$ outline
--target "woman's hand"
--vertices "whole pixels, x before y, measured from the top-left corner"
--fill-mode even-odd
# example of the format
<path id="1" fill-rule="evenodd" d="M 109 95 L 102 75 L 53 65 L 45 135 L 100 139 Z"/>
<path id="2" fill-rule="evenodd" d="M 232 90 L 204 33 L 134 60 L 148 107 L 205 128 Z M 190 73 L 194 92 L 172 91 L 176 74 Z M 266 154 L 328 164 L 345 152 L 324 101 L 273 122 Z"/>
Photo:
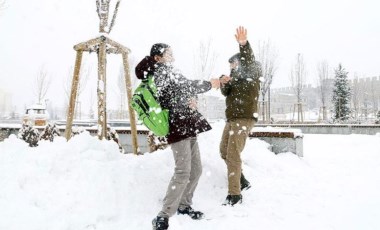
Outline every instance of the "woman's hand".
<path id="1" fill-rule="evenodd" d="M 220 88 L 220 80 L 216 78 L 212 78 L 214 79 L 210 79 L 210 80 L 212 87 L 212 88 L 216 88 L 216 89 Z"/>

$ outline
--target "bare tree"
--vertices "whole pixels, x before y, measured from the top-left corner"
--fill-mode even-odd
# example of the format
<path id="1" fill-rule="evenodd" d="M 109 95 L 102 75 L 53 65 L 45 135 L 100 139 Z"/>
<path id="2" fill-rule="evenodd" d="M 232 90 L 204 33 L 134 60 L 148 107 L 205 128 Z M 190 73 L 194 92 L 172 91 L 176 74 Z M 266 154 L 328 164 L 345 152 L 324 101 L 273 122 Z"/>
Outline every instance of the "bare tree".
<path id="1" fill-rule="evenodd" d="M 118 114 L 119 119 L 125 119 L 124 111 L 126 111 L 126 100 L 127 92 L 125 86 L 124 67 L 122 66 L 120 66 L 119 74 L 118 76 L 117 83 L 118 87 L 114 89 L 118 89 L 118 90 L 114 92 L 116 93 L 118 98 L 119 98 L 119 116 Z"/>
<path id="2" fill-rule="evenodd" d="M 194 59 L 195 68 L 195 76 L 198 78 L 203 80 L 209 77 L 214 69 L 216 60 L 217 60 L 217 55 L 212 49 L 212 41 L 210 38 L 206 43 L 202 41 L 200 42 L 199 47 Z"/>
<path id="3" fill-rule="evenodd" d="M 205 80 L 209 78 L 211 75 L 215 67 L 215 65 L 217 58 L 217 54 L 213 51 L 212 46 L 212 40 L 210 39 L 206 42 L 201 41 L 199 45 L 199 47 L 197 51 L 194 55 L 194 67 L 195 73 L 194 73 L 197 79 Z M 199 108 L 207 117 L 207 112 L 206 99 L 204 95 L 200 95 L 198 98 L 199 104 Z"/>
<path id="4" fill-rule="evenodd" d="M 87 84 L 89 77 L 91 74 L 92 68 L 91 66 L 87 66 L 84 64 L 85 67 L 80 69 L 80 80 L 78 85 L 76 105 L 76 110 L 75 115 L 76 113 L 76 118 L 81 117 L 81 103 L 79 99 L 81 94 L 82 94 Z M 68 108 L 68 103 L 70 99 L 71 93 L 72 82 L 73 74 L 73 66 L 71 66 L 68 71 L 68 73 L 66 79 L 64 79 L 64 85 L 63 83 L 64 90 L 66 97 L 66 106 L 64 107 Z"/>
<path id="5" fill-rule="evenodd" d="M 353 110 L 355 119 L 358 119 L 358 114 L 360 110 L 360 107 L 363 90 L 359 83 L 359 78 L 357 74 L 355 72 L 352 87 L 352 93 L 351 97 Z"/>
<path id="6" fill-rule="evenodd" d="M 322 119 L 324 122 L 327 118 L 327 108 L 326 110 L 327 101 L 329 100 L 328 96 L 331 94 L 329 93 L 331 89 L 329 82 L 329 66 L 327 61 L 322 61 L 317 64 L 318 78 L 318 89 L 320 94 L 320 98 L 322 103 Z"/>
<path id="7" fill-rule="evenodd" d="M 127 90 L 125 86 L 126 85 L 125 78 L 125 74 L 124 67 L 122 64 L 120 67 L 119 74 L 117 80 L 117 87 L 113 87 L 113 93 L 115 94 L 119 101 L 119 110 L 118 115 L 119 119 L 127 119 L 129 115 L 125 112 L 128 111 L 127 96 Z M 140 82 L 140 80 L 135 76 L 135 72 L 133 70 L 132 72 L 131 86 L 134 90 Z M 130 66 L 135 66 L 135 58 L 129 56 L 129 60 Z"/>
<path id="8" fill-rule="evenodd" d="M 298 53 L 297 56 L 295 64 L 292 66 L 290 78 L 291 78 L 291 84 L 297 99 L 297 102 L 294 108 L 294 112 L 297 110 L 297 118 L 298 122 L 303 122 L 302 98 L 303 94 L 303 89 L 305 82 L 306 74 L 305 63 L 302 54 Z"/>
<path id="9" fill-rule="evenodd" d="M 266 111 L 265 98 L 267 93 L 270 89 L 273 79 L 273 77 L 277 69 L 278 65 L 278 52 L 276 48 L 271 42 L 269 39 L 266 41 L 259 41 L 258 46 L 257 60 L 261 63 L 263 76 L 264 79 L 261 83 L 260 92 L 261 90 L 262 102 L 262 114 L 263 120 L 266 120 L 265 111 Z M 270 108 L 268 108 L 267 118 L 270 119 L 269 115 L 270 113 Z M 268 102 L 271 99 L 269 98 Z"/>
<path id="10" fill-rule="evenodd" d="M 36 94 L 38 104 L 42 104 L 42 101 L 45 97 L 48 90 L 50 86 L 51 81 L 44 67 L 41 67 L 37 74 L 35 84 L 35 96 Z"/>
<path id="11" fill-rule="evenodd" d="M 371 83 L 373 84 L 370 84 L 370 89 L 372 105 L 372 111 L 375 118 L 377 116 L 378 106 L 378 99 L 377 101 L 378 96 L 376 95 L 378 95 L 378 91 L 376 89 L 375 83 Z"/>

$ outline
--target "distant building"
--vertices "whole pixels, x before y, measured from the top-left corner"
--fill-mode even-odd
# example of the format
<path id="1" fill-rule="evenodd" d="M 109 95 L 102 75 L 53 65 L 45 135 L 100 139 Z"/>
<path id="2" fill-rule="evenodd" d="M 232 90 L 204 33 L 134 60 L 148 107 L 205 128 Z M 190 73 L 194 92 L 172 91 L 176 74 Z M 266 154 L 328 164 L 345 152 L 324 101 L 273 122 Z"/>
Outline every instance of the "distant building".
<path id="1" fill-rule="evenodd" d="M 14 111 L 12 111 L 12 95 L 8 92 L 0 88 L 0 118 L 6 117 L 11 115 L 10 114 Z"/>
<path id="2" fill-rule="evenodd" d="M 360 120 L 375 117 L 376 113 L 380 110 L 380 77 L 374 77 L 370 78 L 364 78 L 349 80 L 352 95 L 351 96 L 351 104 L 352 116 Z M 296 95 L 291 87 L 286 87 L 282 88 L 271 89 L 270 110 L 271 116 L 279 118 L 284 118 L 283 114 L 290 114 L 294 112 L 294 107 L 297 102 Z M 318 87 L 313 87 L 308 85 L 303 88 L 302 105 L 304 112 L 309 110 L 320 111 L 322 106 L 320 90 Z M 327 111 L 332 111 L 332 94 L 334 81 L 333 77 L 327 81 L 326 106 Z M 260 99 L 260 107 L 262 107 L 262 99 Z M 262 116 L 260 112 L 260 119 Z"/>
<path id="3" fill-rule="evenodd" d="M 351 88 L 352 93 L 351 100 L 351 109 L 354 117 L 360 120 L 366 120 L 370 118 L 373 119 L 375 118 L 377 113 L 380 109 L 380 77 L 372 77 L 370 78 L 364 78 L 354 79 L 349 81 Z"/>

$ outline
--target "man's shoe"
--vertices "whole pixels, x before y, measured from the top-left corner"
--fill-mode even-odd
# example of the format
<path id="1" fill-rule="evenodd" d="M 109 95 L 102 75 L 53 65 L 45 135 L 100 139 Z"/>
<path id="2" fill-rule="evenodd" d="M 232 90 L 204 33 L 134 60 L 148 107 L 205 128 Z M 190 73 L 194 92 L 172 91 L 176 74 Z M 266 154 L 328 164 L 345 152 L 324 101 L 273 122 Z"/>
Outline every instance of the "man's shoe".
<path id="1" fill-rule="evenodd" d="M 233 206 L 238 203 L 242 203 L 242 195 L 228 195 L 226 198 L 226 199 L 222 205 L 226 206 L 227 205 Z"/>
<path id="2" fill-rule="evenodd" d="M 177 214 L 189 215 L 192 219 L 197 220 L 202 219 L 204 218 L 204 214 L 202 212 L 193 210 L 191 206 L 186 206 L 186 207 L 182 209 L 178 208 L 177 210 Z"/>
<path id="3" fill-rule="evenodd" d="M 227 195 L 227 196 L 225 200 L 222 204 L 224 206 L 229 205 L 230 204 L 231 196 L 232 195 Z"/>
<path id="4" fill-rule="evenodd" d="M 157 217 L 153 219 L 152 223 L 153 227 L 153 230 L 167 230 L 169 226 L 168 222 L 168 218 L 162 217 L 157 216 Z"/>
<path id="5" fill-rule="evenodd" d="M 250 182 L 247 180 L 246 179 L 243 174 L 242 172 L 241 175 L 240 181 L 241 187 L 241 191 L 245 190 L 249 190 L 247 189 L 251 188 Z"/>
<path id="6" fill-rule="evenodd" d="M 230 204 L 232 206 L 233 206 L 238 203 L 242 203 L 242 195 L 231 195 Z"/>

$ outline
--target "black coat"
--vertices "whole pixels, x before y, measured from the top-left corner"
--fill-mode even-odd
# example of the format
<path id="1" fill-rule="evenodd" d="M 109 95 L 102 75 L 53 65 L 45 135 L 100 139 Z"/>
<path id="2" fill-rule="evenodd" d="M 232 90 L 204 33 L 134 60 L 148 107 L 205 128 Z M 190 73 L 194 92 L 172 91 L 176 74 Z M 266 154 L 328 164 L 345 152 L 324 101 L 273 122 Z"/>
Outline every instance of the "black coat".
<path id="1" fill-rule="evenodd" d="M 211 127 L 205 118 L 196 110 L 189 108 L 189 100 L 197 97 L 197 94 L 203 93 L 209 91 L 211 88 L 211 84 L 209 81 L 191 80 L 187 79 L 180 73 L 174 70 L 172 65 L 157 63 L 154 73 L 154 80 L 157 87 L 158 99 L 162 108 L 169 109 L 169 133 L 167 136 L 167 140 L 169 144 L 183 140 L 189 137 L 195 137 L 199 133 L 207 131 L 211 129 Z"/>

